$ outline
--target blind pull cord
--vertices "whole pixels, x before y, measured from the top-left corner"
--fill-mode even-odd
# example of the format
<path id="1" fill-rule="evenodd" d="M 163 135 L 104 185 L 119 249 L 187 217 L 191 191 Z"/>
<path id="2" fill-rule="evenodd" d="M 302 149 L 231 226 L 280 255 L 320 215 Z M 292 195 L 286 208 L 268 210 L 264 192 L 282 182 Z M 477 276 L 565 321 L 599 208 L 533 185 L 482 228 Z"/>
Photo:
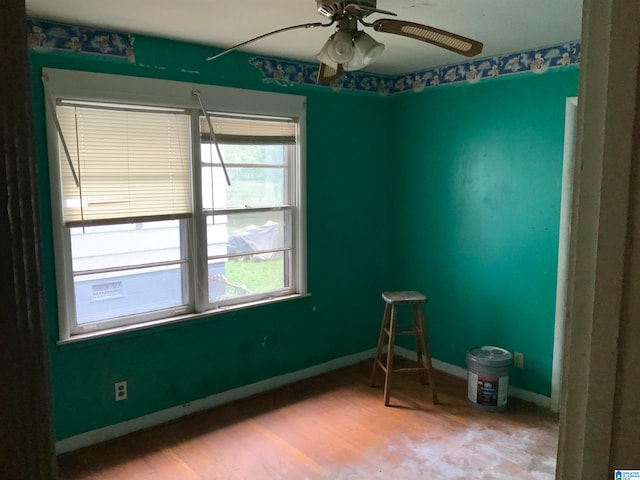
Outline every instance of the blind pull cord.
<path id="1" fill-rule="evenodd" d="M 196 90 L 193 90 L 192 93 L 193 96 L 197 97 L 201 110 L 207 121 L 209 127 L 212 140 L 214 144 L 221 163 L 226 180 L 227 184 L 231 187 L 231 183 L 228 174 L 219 146 L 213 127 L 210 117 L 206 110 L 204 106 L 200 95 L 200 91 Z"/>
<path id="2" fill-rule="evenodd" d="M 49 107 L 49 109 L 63 147 L 76 187 L 80 188 L 80 182 L 72 162 L 66 141 L 60 124 L 57 116 L 55 103 L 52 98 L 47 88 L 47 83 L 49 79 L 47 75 L 43 75 L 42 80 L 45 92 L 45 99 Z"/>

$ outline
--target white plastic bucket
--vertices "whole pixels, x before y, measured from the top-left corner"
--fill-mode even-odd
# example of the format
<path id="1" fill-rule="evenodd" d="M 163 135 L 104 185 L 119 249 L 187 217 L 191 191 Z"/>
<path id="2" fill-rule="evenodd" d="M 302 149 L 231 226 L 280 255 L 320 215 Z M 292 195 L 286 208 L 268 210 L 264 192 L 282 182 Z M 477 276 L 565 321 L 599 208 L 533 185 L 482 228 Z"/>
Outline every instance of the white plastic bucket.
<path id="1" fill-rule="evenodd" d="M 508 351 L 499 347 L 491 346 L 469 348 L 466 360 L 468 371 L 468 400 L 470 404 L 479 409 L 489 411 L 502 411 L 506 409 L 509 380 L 509 368 L 513 360 L 513 355 Z"/>

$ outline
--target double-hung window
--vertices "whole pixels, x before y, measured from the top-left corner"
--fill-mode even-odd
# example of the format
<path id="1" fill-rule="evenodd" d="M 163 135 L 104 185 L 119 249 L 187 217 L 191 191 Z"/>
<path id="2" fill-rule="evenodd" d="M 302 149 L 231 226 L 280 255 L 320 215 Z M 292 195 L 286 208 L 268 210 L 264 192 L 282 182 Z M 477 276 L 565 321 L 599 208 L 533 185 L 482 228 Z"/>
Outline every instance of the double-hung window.
<path id="1" fill-rule="evenodd" d="M 184 83 L 45 69 L 44 81 L 47 100 L 51 195 L 61 340 L 172 321 L 294 296 L 305 293 L 304 198 L 304 97 L 194 85 Z"/>
<path id="2" fill-rule="evenodd" d="M 293 194 L 295 179 L 296 136 L 297 124 L 290 119 L 245 117 L 211 114 L 208 121 L 204 116 L 200 118 L 202 198 L 203 212 L 207 226 L 209 301 L 212 305 L 242 303 L 252 299 L 287 291 L 291 288 L 292 240 L 292 216 L 294 212 Z M 227 173 L 225 177 L 218 150 L 214 147 L 209 125 L 212 126 Z"/>

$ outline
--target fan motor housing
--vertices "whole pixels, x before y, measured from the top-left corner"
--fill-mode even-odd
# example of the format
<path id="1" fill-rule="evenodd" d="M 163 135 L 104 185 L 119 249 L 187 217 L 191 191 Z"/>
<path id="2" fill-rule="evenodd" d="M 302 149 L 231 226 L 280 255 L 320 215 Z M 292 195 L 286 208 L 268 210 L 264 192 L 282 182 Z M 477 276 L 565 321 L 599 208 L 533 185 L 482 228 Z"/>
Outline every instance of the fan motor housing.
<path id="1" fill-rule="evenodd" d="M 352 0 L 345 2 L 337 2 L 333 0 L 316 0 L 318 12 L 322 15 L 333 19 L 337 15 L 342 15 L 343 12 L 346 5 L 353 4 L 366 7 L 376 8 L 377 4 L 377 0 Z"/>

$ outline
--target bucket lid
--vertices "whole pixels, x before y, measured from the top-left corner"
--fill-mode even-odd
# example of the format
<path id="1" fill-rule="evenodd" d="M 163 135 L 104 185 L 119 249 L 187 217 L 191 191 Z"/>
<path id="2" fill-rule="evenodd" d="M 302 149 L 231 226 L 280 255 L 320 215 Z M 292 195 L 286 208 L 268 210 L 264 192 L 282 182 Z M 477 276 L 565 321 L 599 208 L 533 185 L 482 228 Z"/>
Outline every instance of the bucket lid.
<path id="1" fill-rule="evenodd" d="M 511 352 L 499 347 L 493 346 L 483 346 L 479 347 L 476 347 L 469 349 L 467 357 L 468 362 L 472 362 L 483 365 L 490 366 L 503 366 L 510 365 L 513 357 Z"/>

